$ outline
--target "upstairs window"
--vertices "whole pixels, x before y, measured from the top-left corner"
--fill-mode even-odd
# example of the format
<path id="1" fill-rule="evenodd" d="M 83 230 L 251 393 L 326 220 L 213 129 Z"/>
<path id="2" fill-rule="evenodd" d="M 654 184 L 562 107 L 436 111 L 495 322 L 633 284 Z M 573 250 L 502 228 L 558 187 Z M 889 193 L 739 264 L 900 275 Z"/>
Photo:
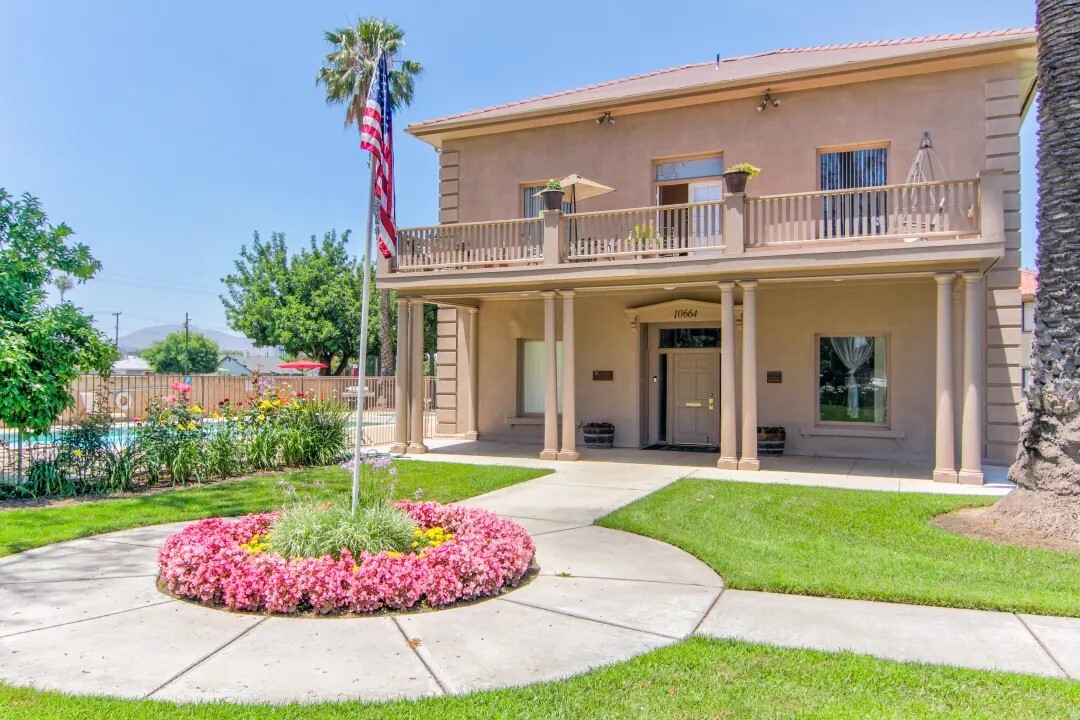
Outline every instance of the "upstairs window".
<path id="1" fill-rule="evenodd" d="M 723 160 L 722 156 L 707 157 L 665 162 L 657 162 L 655 166 L 655 182 L 664 183 L 722 176 L 723 170 Z"/>
<path id="2" fill-rule="evenodd" d="M 526 186 L 522 186 L 522 217 L 526 219 L 531 219 L 539 217 L 544 208 L 544 199 L 535 195 L 545 189 L 546 183 L 538 185 Z M 571 206 L 569 202 L 562 202 L 562 213 L 571 213 Z"/>
<path id="3" fill-rule="evenodd" d="M 887 225 L 888 212 L 886 192 L 864 191 L 830 195 L 823 199 L 824 237 L 843 237 L 885 234 Z M 819 182 L 821 191 L 849 190 L 886 186 L 888 179 L 888 148 L 881 147 L 835 152 L 827 152 L 819 154 Z"/>
<path id="4" fill-rule="evenodd" d="M 1032 332 L 1034 329 L 1035 305 L 1034 301 L 1024 301 L 1022 305 L 1022 332 Z"/>

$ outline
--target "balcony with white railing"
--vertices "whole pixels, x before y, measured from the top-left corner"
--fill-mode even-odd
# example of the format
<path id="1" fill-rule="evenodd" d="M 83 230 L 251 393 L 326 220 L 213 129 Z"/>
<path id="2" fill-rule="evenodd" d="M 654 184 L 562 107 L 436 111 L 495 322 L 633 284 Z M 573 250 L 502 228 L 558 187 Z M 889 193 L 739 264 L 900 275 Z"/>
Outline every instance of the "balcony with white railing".
<path id="1" fill-rule="evenodd" d="M 762 196 L 731 194 L 720 201 L 565 214 L 559 211 L 542 212 L 540 218 L 440 225 L 398 230 L 398 258 L 380 268 L 381 273 L 406 273 L 572 265 L 584 263 L 702 260 L 807 250 L 824 252 L 838 249 L 880 247 L 887 253 L 890 245 L 980 238 L 985 232 L 997 238 L 1003 217 L 1000 173 L 993 172 L 971 179 Z"/>

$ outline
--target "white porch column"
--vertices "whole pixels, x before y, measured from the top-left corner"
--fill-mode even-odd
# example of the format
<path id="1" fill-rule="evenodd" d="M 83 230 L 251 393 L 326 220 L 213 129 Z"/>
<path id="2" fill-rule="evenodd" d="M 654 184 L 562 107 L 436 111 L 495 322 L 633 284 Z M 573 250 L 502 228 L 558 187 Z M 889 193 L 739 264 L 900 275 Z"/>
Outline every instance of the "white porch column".
<path id="1" fill-rule="evenodd" d="M 756 290 L 758 283 L 754 281 L 741 281 L 743 296 L 742 396 L 742 441 L 741 456 L 738 462 L 738 470 L 757 470 L 761 468 L 757 453 L 757 383 L 758 377 L 756 351 Z"/>
<path id="2" fill-rule="evenodd" d="M 424 375 L 424 350 L 423 346 L 424 334 L 423 299 L 412 299 L 410 303 L 411 311 L 410 325 L 411 337 L 411 354 L 410 409 L 411 431 L 408 452 L 415 454 L 427 453 L 427 448 L 424 442 L 424 397 L 426 389 Z"/>
<path id="3" fill-rule="evenodd" d="M 957 483 L 957 474 L 955 460 L 955 420 L 953 394 L 953 375 L 954 371 L 952 347 L 953 343 L 952 303 L 955 275 L 951 273 L 935 274 L 937 298 L 936 369 L 936 431 L 934 481 Z"/>
<path id="4" fill-rule="evenodd" d="M 723 469 L 738 469 L 738 462 L 736 446 L 737 438 L 737 419 L 735 373 L 735 341 L 734 282 L 723 282 L 718 284 L 721 291 L 721 358 L 720 399 L 720 456 L 717 462 L 717 467 Z"/>
<path id="5" fill-rule="evenodd" d="M 545 291 L 541 293 L 544 305 L 544 444 L 540 458 L 546 460 L 558 460 L 558 406 L 556 316 L 555 291 Z"/>
<path id="6" fill-rule="evenodd" d="M 575 354 L 574 303 L 574 291 L 560 291 L 563 301 L 563 363 L 564 369 L 563 388 L 562 435 L 561 451 L 557 454 L 560 460 L 577 460 L 580 456 L 576 449 Z"/>
<path id="7" fill-rule="evenodd" d="M 984 312 L 985 297 L 983 276 L 978 271 L 962 274 L 964 285 L 964 313 L 963 404 L 961 448 L 961 465 L 958 475 L 959 483 L 981 484 L 983 480 L 981 460 L 982 450 L 983 417 L 982 376 Z"/>
<path id="8" fill-rule="evenodd" d="M 468 362 L 470 399 L 466 409 L 465 428 L 465 438 L 469 440 L 478 440 L 478 402 L 479 370 L 479 357 L 477 352 L 478 338 L 478 308 L 468 307 L 468 334 L 466 348 Z"/>
<path id="9" fill-rule="evenodd" d="M 409 404 L 410 400 L 409 389 L 411 374 L 409 303 L 408 299 L 399 297 L 397 301 L 397 354 L 395 384 L 395 421 L 394 442 L 390 450 L 393 454 L 404 454 L 408 448 L 409 420 Z"/>

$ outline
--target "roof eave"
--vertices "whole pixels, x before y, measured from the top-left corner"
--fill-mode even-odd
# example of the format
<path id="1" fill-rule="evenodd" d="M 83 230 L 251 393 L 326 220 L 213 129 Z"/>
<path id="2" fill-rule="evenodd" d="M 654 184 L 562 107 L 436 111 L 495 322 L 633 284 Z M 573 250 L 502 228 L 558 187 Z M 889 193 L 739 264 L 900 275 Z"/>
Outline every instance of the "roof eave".
<path id="1" fill-rule="evenodd" d="M 1035 35 L 1011 37 L 958 48 L 944 48 L 896 57 L 875 59 L 800 70 L 771 73 L 687 87 L 659 90 L 616 98 L 602 99 L 498 115 L 494 117 L 453 119 L 445 121 L 413 123 L 406 127 L 406 132 L 440 149 L 443 139 L 463 133 L 471 135 L 499 132 L 499 126 L 548 120 L 553 124 L 572 121 L 574 115 L 602 110 L 621 110 L 648 103 L 659 103 L 673 99 L 712 95 L 722 92 L 736 92 L 741 89 L 755 89 L 784 82 L 791 82 L 840 77 L 875 70 L 909 66 L 914 70 L 927 63 L 1008 52 L 1035 51 Z"/>

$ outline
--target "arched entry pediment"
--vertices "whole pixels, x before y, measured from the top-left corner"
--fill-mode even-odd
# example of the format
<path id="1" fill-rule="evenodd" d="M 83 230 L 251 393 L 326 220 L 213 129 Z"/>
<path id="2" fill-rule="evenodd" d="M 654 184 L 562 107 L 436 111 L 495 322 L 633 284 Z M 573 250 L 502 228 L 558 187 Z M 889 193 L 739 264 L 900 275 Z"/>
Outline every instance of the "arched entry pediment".
<path id="1" fill-rule="evenodd" d="M 722 303 L 688 299 L 678 299 L 655 304 L 624 309 L 633 327 L 641 323 L 713 322 L 720 323 L 722 319 Z"/>

